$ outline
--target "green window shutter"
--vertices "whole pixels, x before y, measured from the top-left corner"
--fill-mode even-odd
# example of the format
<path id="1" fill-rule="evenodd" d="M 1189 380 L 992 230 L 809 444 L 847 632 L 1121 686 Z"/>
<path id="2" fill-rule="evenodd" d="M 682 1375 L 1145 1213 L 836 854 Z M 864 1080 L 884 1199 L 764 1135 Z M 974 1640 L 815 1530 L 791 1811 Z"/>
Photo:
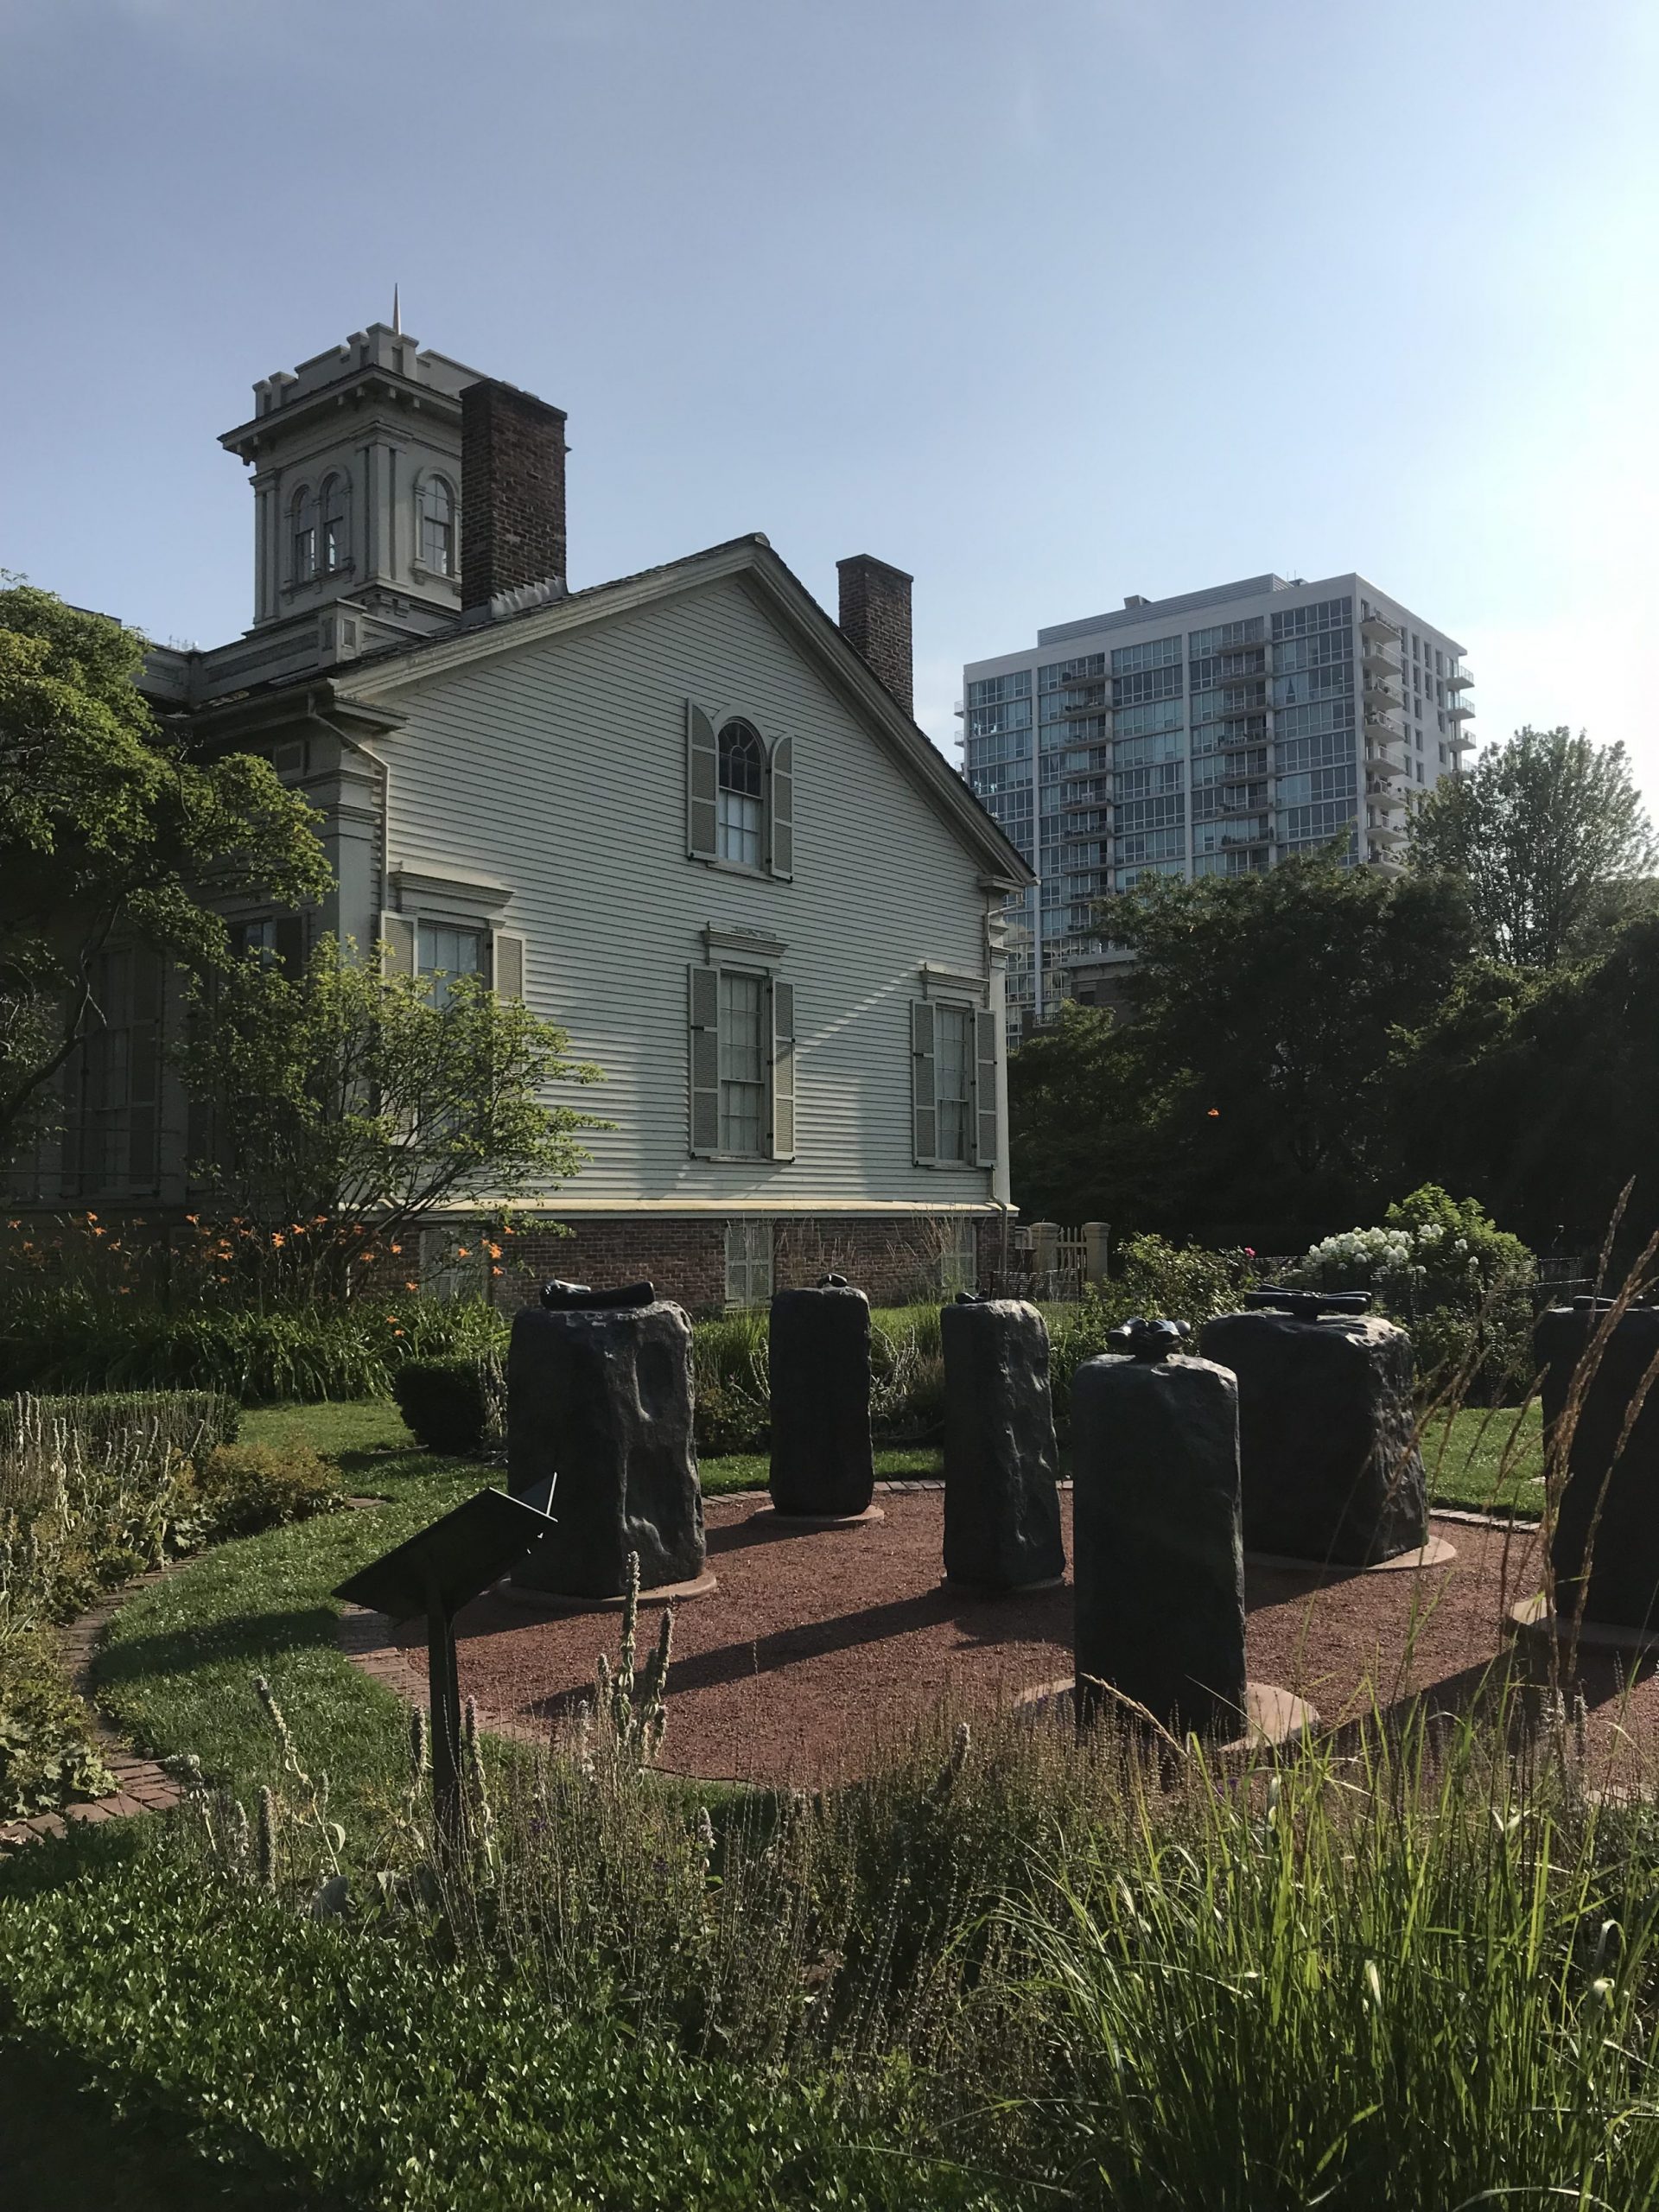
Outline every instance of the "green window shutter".
<path id="1" fill-rule="evenodd" d="M 772 750 L 769 777 L 771 816 L 769 863 L 771 874 L 787 880 L 793 876 L 793 799 L 792 740 L 787 736 L 779 738 Z"/>
<path id="2" fill-rule="evenodd" d="M 690 1149 L 693 1155 L 707 1156 L 717 1152 L 719 1145 L 719 971 L 715 968 L 693 965 L 688 969 L 690 1107 Z"/>
<path id="3" fill-rule="evenodd" d="M 687 701 L 687 849 L 690 858 L 712 860 L 717 856 L 718 745 L 714 725 L 709 715 L 693 702 Z"/>
<path id="4" fill-rule="evenodd" d="M 995 1166 L 998 1154 L 997 1072 L 997 1024 L 995 1012 L 981 1009 L 974 1013 L 975 1066 L 974 1097 L 976 1165 L 987 1167 Z"/>
<path id="5" fill-rule="evenodd" d="M 305 961 L 305 924 L 302 917 L 296 913 L 276 917 L 275 931 L 275 947 L 277 963 L 288 976 L 296 976 L 302 970 Z"/>
<path id="6" fill-rule="evenodd" d="M 381 914 L 378 935 L 383 945 L 382 972 L 388 976 L 413 976 L 416 969 L 416 924 L 412 918 L 388 912 Z"/>
<path id="7" fill-rule="evenodd" d="M 796 1141 L 796 1048 L 793 984 L 774 978 L 771 983 L 772 1027 L 772 1158 L 785 1160 L 794 1159 Z"/>
<path id="8" fill-rule="evenodd" d="M 525 941 L 523 935 L 497 931 L 492 935 L 492 987 L 499 999 L 522 1000 L 524 995 Z"/>
<path id="9" fill-rule="evenodd" d="M 916 1165 L 937 1164 L 938 1119 L 935 1060 L 935 1008 L 927 1001 L 914 1001 L 911 1007 L 911 1030 L 912 1088 L 913 1154 Z"/>

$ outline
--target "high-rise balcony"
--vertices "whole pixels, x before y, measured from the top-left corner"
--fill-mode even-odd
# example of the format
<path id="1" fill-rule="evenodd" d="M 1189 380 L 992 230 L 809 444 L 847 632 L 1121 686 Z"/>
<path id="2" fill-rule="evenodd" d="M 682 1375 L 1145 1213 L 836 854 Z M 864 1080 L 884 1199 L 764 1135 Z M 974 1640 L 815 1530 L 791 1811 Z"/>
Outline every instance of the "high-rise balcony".
<path id="1" fill-rule="evenodd" d="M 1471 671 L 1464 666 L 1454 667 L 1446 679 L 1449 689 L 1459 690 L 1471 684 L 1474 680 Z"/>
<path id="2" fill-rule="evenodd" d="M 1406 773 L 1403 763 L 1389 747 L 1400 741 L 1396 734 L 1386 731 L 1374 734 L 1371 727 L 1368 726 L 1364 740 L 1363 760 L 1368 772 L 1387 777 L 1402 777 Z"/>
<path id="3" fill-rule="evenodd" d="M 1401 673 L 1400 664 L 1381 642 L 1368 640 L 1362 645 L 1361 658 L 1363 669 L 1371 674 L 1385 677 L 1397 676 Z"/>
<path id="4" fill-rule="evenodd" d="M 1363 616 L 1360 625 L 1362 638 L 1371 642 L 1399 642 L 1400 632 L 1396 626 L 1377 613 Z"/>
<path id="5" fill-rule="evenodd" d="M 1398 683 L 1384 679 L 1377 678 L 1365 682 L 1362 687 L 1363 702 L 1368 713 L 1375 709 L 1385 711 L 1402 707 L 1404 703 L 1402 689 Z"/>
<path id="6" fill-rule="evenodd" d="M 1464 696 L 1460 696 L 1447 710 L 1450 716 L 1456 721 L 1465 721 L 1472 718 L 1476 712 L 1473 702 Z"/>
<path id="7" fill-rule="evenodd" d="M 1447 743 L 1452 749 L 1459 753 L 1472 747 L 1476 741 L 1472 730 L 1457 729 L 1448 737 Z"/>
<path id="8" fill-rule="evenodd" d="M 1396 878 L 1404 873 L 1404 863 L 1374 843 L 1368 850 L 1368 865 L 1378 874 L 1386 878 Z"/>
<path id="9" fill-rule="evenodd" d="M 1368 822 L 1366 830 L 1368 839 L 1372 844 L 1386 849 L 1393 849 L 1405 842 L 1407 833 L 1402 829 L 1391 823 Z"/>

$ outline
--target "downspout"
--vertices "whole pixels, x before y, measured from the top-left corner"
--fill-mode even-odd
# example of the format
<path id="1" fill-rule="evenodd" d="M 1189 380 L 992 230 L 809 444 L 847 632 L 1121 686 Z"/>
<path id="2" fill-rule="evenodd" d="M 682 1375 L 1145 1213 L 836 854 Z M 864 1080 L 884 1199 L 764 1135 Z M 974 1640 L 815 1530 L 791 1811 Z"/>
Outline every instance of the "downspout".
<path id="1" fill-rule="evenodd" d="M 995 1019 L 998 1046 L 996 1065 L 997 1156 L 993 1171 L 993 1198 L 1000 1215 L 1000 1273 L 1006 1281 L 1008 1266 L 1013 1208 L 1011 1201 L 1010 1140 L 1007 1058 L 1006 912 L 1000 906 L 988 906 L 985 918 L 988 1003 Z"/>

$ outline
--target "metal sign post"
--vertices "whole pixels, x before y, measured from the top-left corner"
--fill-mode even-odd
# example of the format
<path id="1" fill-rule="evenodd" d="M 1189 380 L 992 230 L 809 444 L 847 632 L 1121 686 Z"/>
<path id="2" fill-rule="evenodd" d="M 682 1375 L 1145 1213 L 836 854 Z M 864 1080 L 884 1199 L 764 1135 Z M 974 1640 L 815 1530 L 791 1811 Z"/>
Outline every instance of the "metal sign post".
<path id="1" fill-rule="evenodd" d="M 549 1515 L 505 1491 L 486 1489 L 338 1586 L 334 1596 L 402 1622 L 424 1614 L 427 1628 L 434 1801 L 436 1831 L 442 1846 L 452 1849 L 465 1841 L 466 1810 L 461 1770 L 461 1713 L 454 1621 L 455 1614 L 526 1554 L 546 1543 L 555 1525 Z"/>

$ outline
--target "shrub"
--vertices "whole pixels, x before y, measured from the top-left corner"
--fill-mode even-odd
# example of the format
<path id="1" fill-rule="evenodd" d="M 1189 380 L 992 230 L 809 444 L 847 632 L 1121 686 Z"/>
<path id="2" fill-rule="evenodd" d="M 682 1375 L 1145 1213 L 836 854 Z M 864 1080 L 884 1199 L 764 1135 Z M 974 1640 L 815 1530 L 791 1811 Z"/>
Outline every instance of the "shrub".
<path id="1" fill-rule="evenodd" d="M 340 1510 L 347 1503 L 335 1469 L 302 1442 L 282 1445 L 224 1445 L 215 1449 L 194 1478 L 192 1495 L 197 1510 L 189 1531 L 196 1542 L 218 1541 Z"/>
<path id="2" fill-rule="evenodd" d="M 458 1357 L 409 1359 L 401 1364 L 392 1376 L 392 1394 L 405 1423 L 424 1450 L 436 1453 L 475 1458 L 498 1441 L 503 1421 L 505 1385 L 499 1362 Z"/>
<path id="3" fill-rule="evenodd" d="M 1315 1244 L 1286 1278 L 1315 1289 L 1370 1289 L 1381 1311 L 1412 1331 L 1421 1388 L 1428 1395 L 1440 1394 L 1459 1376 L 1478 1394 L 1496 1397 L 1523 1386 L 1530 1373 L 1531 1291 L 1536 1271 L 1532 1254 L 1520 1239 L 1499 1230 L 1475 1199 L 1454 1200 L 1438 1185 L 1428 1185 L 1388 1207 L 1382 1225 L 1345 1231 Z"/>
<path id="4" fill-rule="evenodd" d="M 129 2110 L 181 2137 L 238 2202 L 270 2182 L 271 2201 L 294 2202 L 283 2177 L 303 2174 L 306 2202 L 431 2212 L 628 2212 L 655 2204 L 714 2212 L 905 2212 L 920 2203 L 944 2212 L 1010 2203 L 937 2152 L 918 2100 L 901 2071 L 810 2075 L 683 2051 L 660 2035 L 632 2033 L 602 2001 L 573 2012 L 551 2007 L 536 1973 L 456 1954 L 448 1929 L 405 1926 L 391 1938 L 339 1921 L 297 1916 L 252 1888 L 181 1865 L 162 1835 L 118 1834 L 80 1840 L 78 1879 L 54 1885 L 47 1866 L 20 1866 L 0 1920 L 0 1977 L 10 2032 L 62 2062 L 70 2052 Z"/>
<path id="5" fill-rule="evenodd" d="M 1090 1283 L 1080 1303 L 1051 1316 L 1051 1381 L 1057 1422 L 1064 1430 L 1069 1420 L 1071 1383 L 1078 1365 L 1107 1351 L 1109 1331 L 1135 1316 L 1187 1321 L 1195 1329 L 1216 1313 L 1237 1308 L 1244 1291 L 1258 1280 L 1254 1255 L 1247 1250 L 1214 1250 L 1199 1246 L 1175 1247 L 1153 1233 L 1125 1239 L 1115 1253 L 1116 1271 L 1105 1283 Z"/>
<path id="6" fill-rule="evenodd" d="M 54 1808 L 73 1797 L 96 1797 L 115 1788 L 115 1782 L 98 1751 L 86 1710 L 65 1678 L 50 1637 L 39 1630 L 0 1630 L 0 1820 L 14 1819 Z"/>
<path id="7" fill-rule="evenodd" d="M 11 1296 L 0 1323 L 0 1384 L 16 1389 L 185 1389 L 220 1392 L 248 1404 L 284 1400 L 348 1399 L 384 1395 L 402 1361 L 411 1357 L 480 1355 L 499 1351 L 505 1341 L 505 1319 L 480 1300 L 449 1300 L 412 1294 L 383 1296 L 366 1290 L 353 1300 L 258 1308 L 198 1304 L 180 1310 L 136 1298 L 116 1302 L 99 1298 L 84 1285 L 71 1284 Z"/>

